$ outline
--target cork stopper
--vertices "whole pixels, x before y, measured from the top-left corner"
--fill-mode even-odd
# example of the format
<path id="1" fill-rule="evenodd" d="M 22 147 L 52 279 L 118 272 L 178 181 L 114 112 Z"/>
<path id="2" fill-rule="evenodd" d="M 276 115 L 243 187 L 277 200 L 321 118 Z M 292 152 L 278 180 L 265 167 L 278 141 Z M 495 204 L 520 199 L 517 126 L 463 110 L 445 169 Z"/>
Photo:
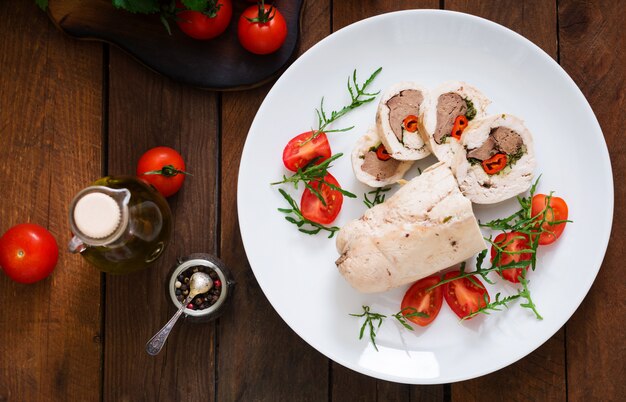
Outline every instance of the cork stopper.
<path id="1" fill-rule="evenodd" d="M 112 235 L 119 226 L 121 219 L 121 211 L 117 201 L 112 197 L 106 194 L 98 192 L 93 192 L 85 195 L 78 200 L 75 205 L 73 216 L 76 227 L 86 236 L 95 239 L 101 239 Z"/>

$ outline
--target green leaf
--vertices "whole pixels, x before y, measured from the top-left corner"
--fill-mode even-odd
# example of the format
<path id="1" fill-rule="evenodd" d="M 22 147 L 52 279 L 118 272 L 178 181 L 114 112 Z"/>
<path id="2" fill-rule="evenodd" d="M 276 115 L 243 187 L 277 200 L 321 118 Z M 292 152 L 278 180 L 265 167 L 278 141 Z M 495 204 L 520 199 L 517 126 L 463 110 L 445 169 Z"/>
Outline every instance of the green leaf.
<path id="1" fill-rule="evenodd" d="M 159 0 L 112 0 L 113 4 L 116 8 L 123 9 L 132 13 L 142 13 L 146 14 L 155 13 L 160 11 L 160 5 Z"/>
<path id="2" fill-rule="evenodd" d="M 48 6 L 48 0 L 35 0 L 36 4 L 44 11 L 46 11 Z"/>
<path id="3" fill-rule="evenodd" d="M 202 12 L 206 10 L 208 4 L 208 0 L 182 0 L 182 2 L 186 8 L 187 8 L 194 11 Z"/>

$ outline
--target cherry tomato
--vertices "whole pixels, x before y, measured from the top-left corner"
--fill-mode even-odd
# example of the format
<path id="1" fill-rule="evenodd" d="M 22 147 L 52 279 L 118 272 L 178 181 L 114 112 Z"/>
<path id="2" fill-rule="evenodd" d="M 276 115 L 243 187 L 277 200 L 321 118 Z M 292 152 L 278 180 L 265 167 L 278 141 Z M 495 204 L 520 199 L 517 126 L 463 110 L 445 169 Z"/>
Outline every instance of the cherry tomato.
<path id="1" fill-rule="evenodd" d="M 403 126 L 406 131 L 411 132 L 416 132 L 417 130 L 418 122 L 418 118 L 414 115 L 408 115 L 403 121 Z"/>
<path id="2" fill-rule="evenodd" d="M 502 153 L 498 153 L 488 159 L 482 161 L 482 165 L 484 170 L 487 174 L 492 175 L 497 173 L 505 168 L 508 162 L 507 155 Z"/>
<path id="3" fill-rule="evenodd" d="M 325 133 L 321 133 L 313 139 L 308 141 L 314 133 L 310 131 L 298 135 L 289 141 L 283 152 L 283 162 L 286 168 L 294 172 L 310 163 L 314 158 L 320 158 L 314 163 L 318 164 L 331 157 L 331 151 L 329 142 Z"/>
<path id="4" fill-rule="evenodd" d="M 425 313 L 429 317 L 407 317 L 407 319 L 420 326 L 426 326 L 432 322 L 437 316 L 441 308 L 443 301 L 443 285 L 430 290 L 426 290 L 440 282 L 440 277 L 436 275 L 428 277 L 424 278 L 416 282 L 408 289 L 403 298 L 401 305 L 401 310 L 405 317 L 412 312 L 411 310 L 403 311 L 408 308 L 413 308 L 415 311 Z"/>
<path id="5" fill-rule="evenodd" d="M 25 223 L 16 225 L 8 230 L 0 239 L 0 266 L 5 273 L 16 282 L 28 284 L 36 282 L 45 278 L 54 270 L 58 260 L 58 247 L 55 239 L 49 231 L 36 224 Z"/>
<path id="6" fill-rule="evenodd" d="M 561 235 L 566 225 L 566 222 L 555 224 L 549 223 L 568 219 L 568 207 L 566 203 L 561 197 L 550 196 L 549 206 L 546 210 L 547 196 L 544 194 L 537 194 L 532 197 L 531 212 L 532 216 L 534 217 L 540 214 L 542 215 L 537 220 L 543 220 L 545 215 L 546 222 L 543 223 L 542 227 L 546 232 L 541 233 L 539 239 L 539 245 L 545 245 L 550 244 L 556 241 Z M 545 213 L 541 213 L 545 210 Z"/>
<path id="7" fill-rule="evenodd" d="M 496 266 L 504 266 L 514 262 L 529 261 L 529 263 L 526 267 L 522 268 L 506 269 L 499 273 L 503 278 L 513 283 L 519 283 L 519 277 L 522 273 L 522 269 L 526 270 L 528 266 L 532 257 L 531 253 L 508 254 L 511 252 L 517 253 L 523 250 L 530 249 L 530 239 L 526 234 L 518 232 L 511 232 L 507 233 L 501 233 L 494 239 L 494 243 L 505 251 L 500 253 L 500 258 Z M 496 248 L 492 245 L 491 252 L 491 262 L 493 262 L 497 254 Z"/>
<path id="8" fill-rule="evenodd" d="M 273 6 L 260 4 L 257 6 L 250 6 L 244 11 L 239 19 L 238 26 L 238 35 L 239 41 L 244 48 L 254 54 L 263 55 L 272 53 L 278 50 L 283 44 L 287 36 L 287 27 L 285 19 L 280 12 Z"/>
<path id="9" fill-rule="evenodd" d="M 184 182 L 187 172 L 185 172 L 185 164 L 182 157 L 178 152 L 171 148 L 162 146 L 153 148 L 144 153 L 139 160 L 136 172 L 137 176 L 144 180 L 156 188 L 164 197 L 168 197 L 178 192 Z"/>
<path id="10" fill-rule="evenodd" d="M 228 26 L 232 16 L 232 7 L 231 0 L 217 0 L 215 7 L 216 7 L 215 16 L 211 17 L 199 11 L 186 10 L 178 12 L 176 17 L 176 21 L 179 27 L 184 33 L 193 38 L 203 40 L 215 38 L 224 32 Z M 181 2 L 177 2 L 178 8 L 184 8 Z"/>
<path id="11" fill-rule="evenodd" d="M 474 276 L 472 280 L 481 286 L 477 286 L 467 278 L 456 279 L 443 285 L 444 289 L 444 298 L 453 311 L 461 318 L 463 318 L 476 311 L 480 308 L 486 306 L 490 299 L 487 290 L 479 279 Z M 450 279 L 459 276 L 460 271 L 453 271 L 446 274 L 443 279 Z"/>
<path id="12" fill-rule="evenodd" d="M 303 216 L 307 219 L 324 225 L 332 223 L 334 221 L 341 209 L 343 201 L 343 194 L 336 190 L 332 189 L 324 183 L 320 185 L 320 181 L 315 181 L 310 183 L 313 188 L 319 192 L 322 196 L 326 205 L 323 204 L 320 199 L 307 188 L 303 193 L 300 208 Z M 328 172 L 323 180 L 339 188 L 340 186 L 336 179 Z"/>
<path id="13" fill-rule="evenodd" d="M 378 159 L 382 161 L 386 161 L 390 159 L 391 159 L 391 155 L 388 152 L 383 144 L 380 144 L 376 149 L 376 154 Z"/>

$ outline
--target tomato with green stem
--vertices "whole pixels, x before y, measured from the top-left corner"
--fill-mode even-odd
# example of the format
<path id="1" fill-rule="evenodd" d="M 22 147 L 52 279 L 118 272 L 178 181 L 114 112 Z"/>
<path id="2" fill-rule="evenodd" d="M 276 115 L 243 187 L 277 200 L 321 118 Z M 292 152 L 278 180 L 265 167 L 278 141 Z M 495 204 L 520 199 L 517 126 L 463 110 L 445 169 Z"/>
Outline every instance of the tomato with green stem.
<path id="1" fill-rule="evenodd" d="M 523 252 L 531 249 L 530 240 L 527 234 L 519 232 L 499 233 L 494 240 L 491 248 L 490 257 L 492 263 L 499 267 L 503 267 L 509 264 L 529 261 L 525 267 L 512 268 L 504 269 L 498 272 L 501 277 L 510 282 L 515 283 L 520 283 L 519 278 L 523 270 L 527 270 L 528 266 L 531 262 L 532 257 L 532 253 Z M 501 249 L 497 262 L 495 261 L 498 254 L 498 248 Z"/>
<path id="2" fill-rule="evenodd" d="M 471 279 L 467 277 L 461 278 L 448 282 L 443 285 L 444 289 L 443 291 L 445 300 L 457 316 L 461 318 L 465 318 L 473 312 L 477 311 L 488 304 L 490 300 L 489 295 L 487 290 L 480 280 L 473 275 Z M 445 273 L 444 280 L 456 278 L 460 275 L 460 271 L 454 271 Z"/>
<path id="3" fill-rule="evenodd" d="M 186 167 L 182 156 L 175 150 L 168 147 L 161 146 L 150 149 L 142 155 L 138 162 L 136 173 L 138 177 L 155 187 L 164 197 L 168 197 L 178 192 L 182 186 L 185 180 L 185 176 L 190 174 L 185 171 Z"/>
<path id="4" fill-rule="evenodd" d="M 568 207 L 566 202 L 560 197 L 548 196 L 544 194 L 537 194 L 533 196 L 531 204 L 531 214 L 538 222 L 543 222 L 541 225 L 541 233 L 539 236 L 539 245 L 545 245 L 553 243 L 560 237 L 564 230 L 568 219 Z"/>
<path id="5" fill-rule="evenodd" d="M 408 289 L 403 298 L 401 304 L 401 312 L 408 320 L 420 326 L 427 326 L 436 318 L 441 308 L 443 301 L 443 286 L 432 287 L 438 284 L 441 280 L 438 274 L 421 279 L 416 282 Z M 424 313 L 427 317 L 412 315 L 410 314 L 415 312 Z"/>
<path id="6" fill-rule="evenodd" d="M 335 220 L 341 209 L 343 202 L 343 194 L 338 190 L 333 188 L 327 184 L 340 188 L 341 187 L 337 180 L 328 172 L 322 180 L 316 180 L 309 183 L 312 188 L 321 196 L 322 200 L 310 189 L 306 188 L 303 193 L 300 207 L 303 217 L 311 221 L 324 225 L 330 224 Z"/>
<path id="7" fill-rule="evenodd" d="M 184 6 L 189 2 L 177 2 L 178 8 L 183 10 L 176 13 L 176 22 L 180 29 L 187 35 L 195 39 L 203 40 L 212 39 L 223 33 L 227 28 L 232 17 L 232 5 L 231 0 L 209 0 L 207 4 L 202 4 L 202 8 L 197 10 L 189 9 Z"/>
<path id="8" fill-rule="evenodd" d="M 247 50 L 252 53 L 260 55 L 264 55 L 274 53 L 282 46 L 286 39 L 288 31 L 286 22 L 283 16 L 275 6 L 267 5 L 262 1 L 258 5 L 249 7 L 244 11 L 239 19 L 238 26 L 238 36 L 240 44 Z"/>
<path id="9" fill-rule="evenodd" d="M 11 227 L 0 239 L 0 267 L 10 278 L 19 283 L 30 284 L 46 278 L 54 269 L 58 260 L 58 248 L 56 240 L 48 230 L 36 224 L 24 223 Z"/>
<path id="10" fill-rule="evenodd" d="M 316 132 L 310 131 L 298 135 L 290 140 L 285 147 L 283 151 L 283 162 L 285 167 L 290 170 L 295 172 L 304 167 L 315 160 L 314 164 L 319 164 L 331 157 L 331 148 L 326 134 L 322 132 L 315 136 Z"/>

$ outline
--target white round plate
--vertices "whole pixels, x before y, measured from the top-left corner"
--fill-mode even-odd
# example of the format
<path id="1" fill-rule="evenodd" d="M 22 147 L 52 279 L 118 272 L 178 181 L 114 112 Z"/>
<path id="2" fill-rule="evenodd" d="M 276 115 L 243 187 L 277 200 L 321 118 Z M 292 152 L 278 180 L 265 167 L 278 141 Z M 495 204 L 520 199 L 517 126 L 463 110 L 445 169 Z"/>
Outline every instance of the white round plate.
<path id="1" fill-rule="evenodd" d="M 295 61 L 272 88 L 259 110 L 249 132 L 241 160 L 238 187 L 239 220 L 245 249 L 258 283 L 275 309 L 295 332 L 324 355 L 349 368 L 377 378 L 403 383 L 424 384 L 446 383 L 477 377 L 505 367 L 528 354 L 550 338 L 570 317 L 585 297 L 600 268 L 609 238 L 613 213 L 613 183 L 607 148 L 595 116 L 578 87 L 553 59 L 520 35 L 490 21 L 457 12 L 414 10 L 387 14 L 360 21 L 325 38 Z M 439 316 L 430 326 L 409 331 L 388 317 L 376 337 L 378 352 L 367 337 L 357 339 L 362 320 L 348 314 L 362 312 L 361 305 L 369 305 L 373 311 L 389 315 L 397 312 L 407 286 L 378 294 L 362 294 L 352 289 L 337 271 L 335 241 L 321 233 L 315 236 L 300 233 L 276 208 L 288 206 L 272 183 L 288 173 L 281 162 L 283 148 L 293 136 L 317 126 L 314 110 L 323 96 L 326 111 L 337 109 L 350 101 L 345 84 L 355 68 L 361 83 L 380 65 L 383 69 L 370 88 L 383 90 L 399 81 L 412 80 L 432 88 L 445 80 L 460 80 L 475 85 L 492 101 L 489 113 L 512 113 L 523 118 L 535 138 L 537 173 L 543 174 L 539 187 L 540 192 L 554 191 L 568 202 L 571 222 L 557 243 L 539 249 L 537 270 L 529 273 L 531 294 L 544 320 L 537 320 L 531 312 L 515 303 L 507 310 L 460 323 L 445 302 Z M 355 126 L 352 131 L 328 134 L 333 153 L 344 153 L 330 170 L 343 187 L 358 195 L 358 199 L 347 199 L 335 224 L 341 226 L 365 212 L 362 195 L 370 189 L 355 180 L 349 156 L 355 142 L 375 120 L 376 101 L 348 113 L 331 128 Z M 506 216 L 517 209 L 517 201 L 511 200 L 493 206 L 474 206 L 477 217 L 483 221 Z M 493 299 L 496 293 L 513 294 L 516 288 L 501 281 L 488 288 Z M 284 186 L 297 202 L 303 191 Z M 435 161 L 431 156 L 418 164 L 422 169 Z"/>

